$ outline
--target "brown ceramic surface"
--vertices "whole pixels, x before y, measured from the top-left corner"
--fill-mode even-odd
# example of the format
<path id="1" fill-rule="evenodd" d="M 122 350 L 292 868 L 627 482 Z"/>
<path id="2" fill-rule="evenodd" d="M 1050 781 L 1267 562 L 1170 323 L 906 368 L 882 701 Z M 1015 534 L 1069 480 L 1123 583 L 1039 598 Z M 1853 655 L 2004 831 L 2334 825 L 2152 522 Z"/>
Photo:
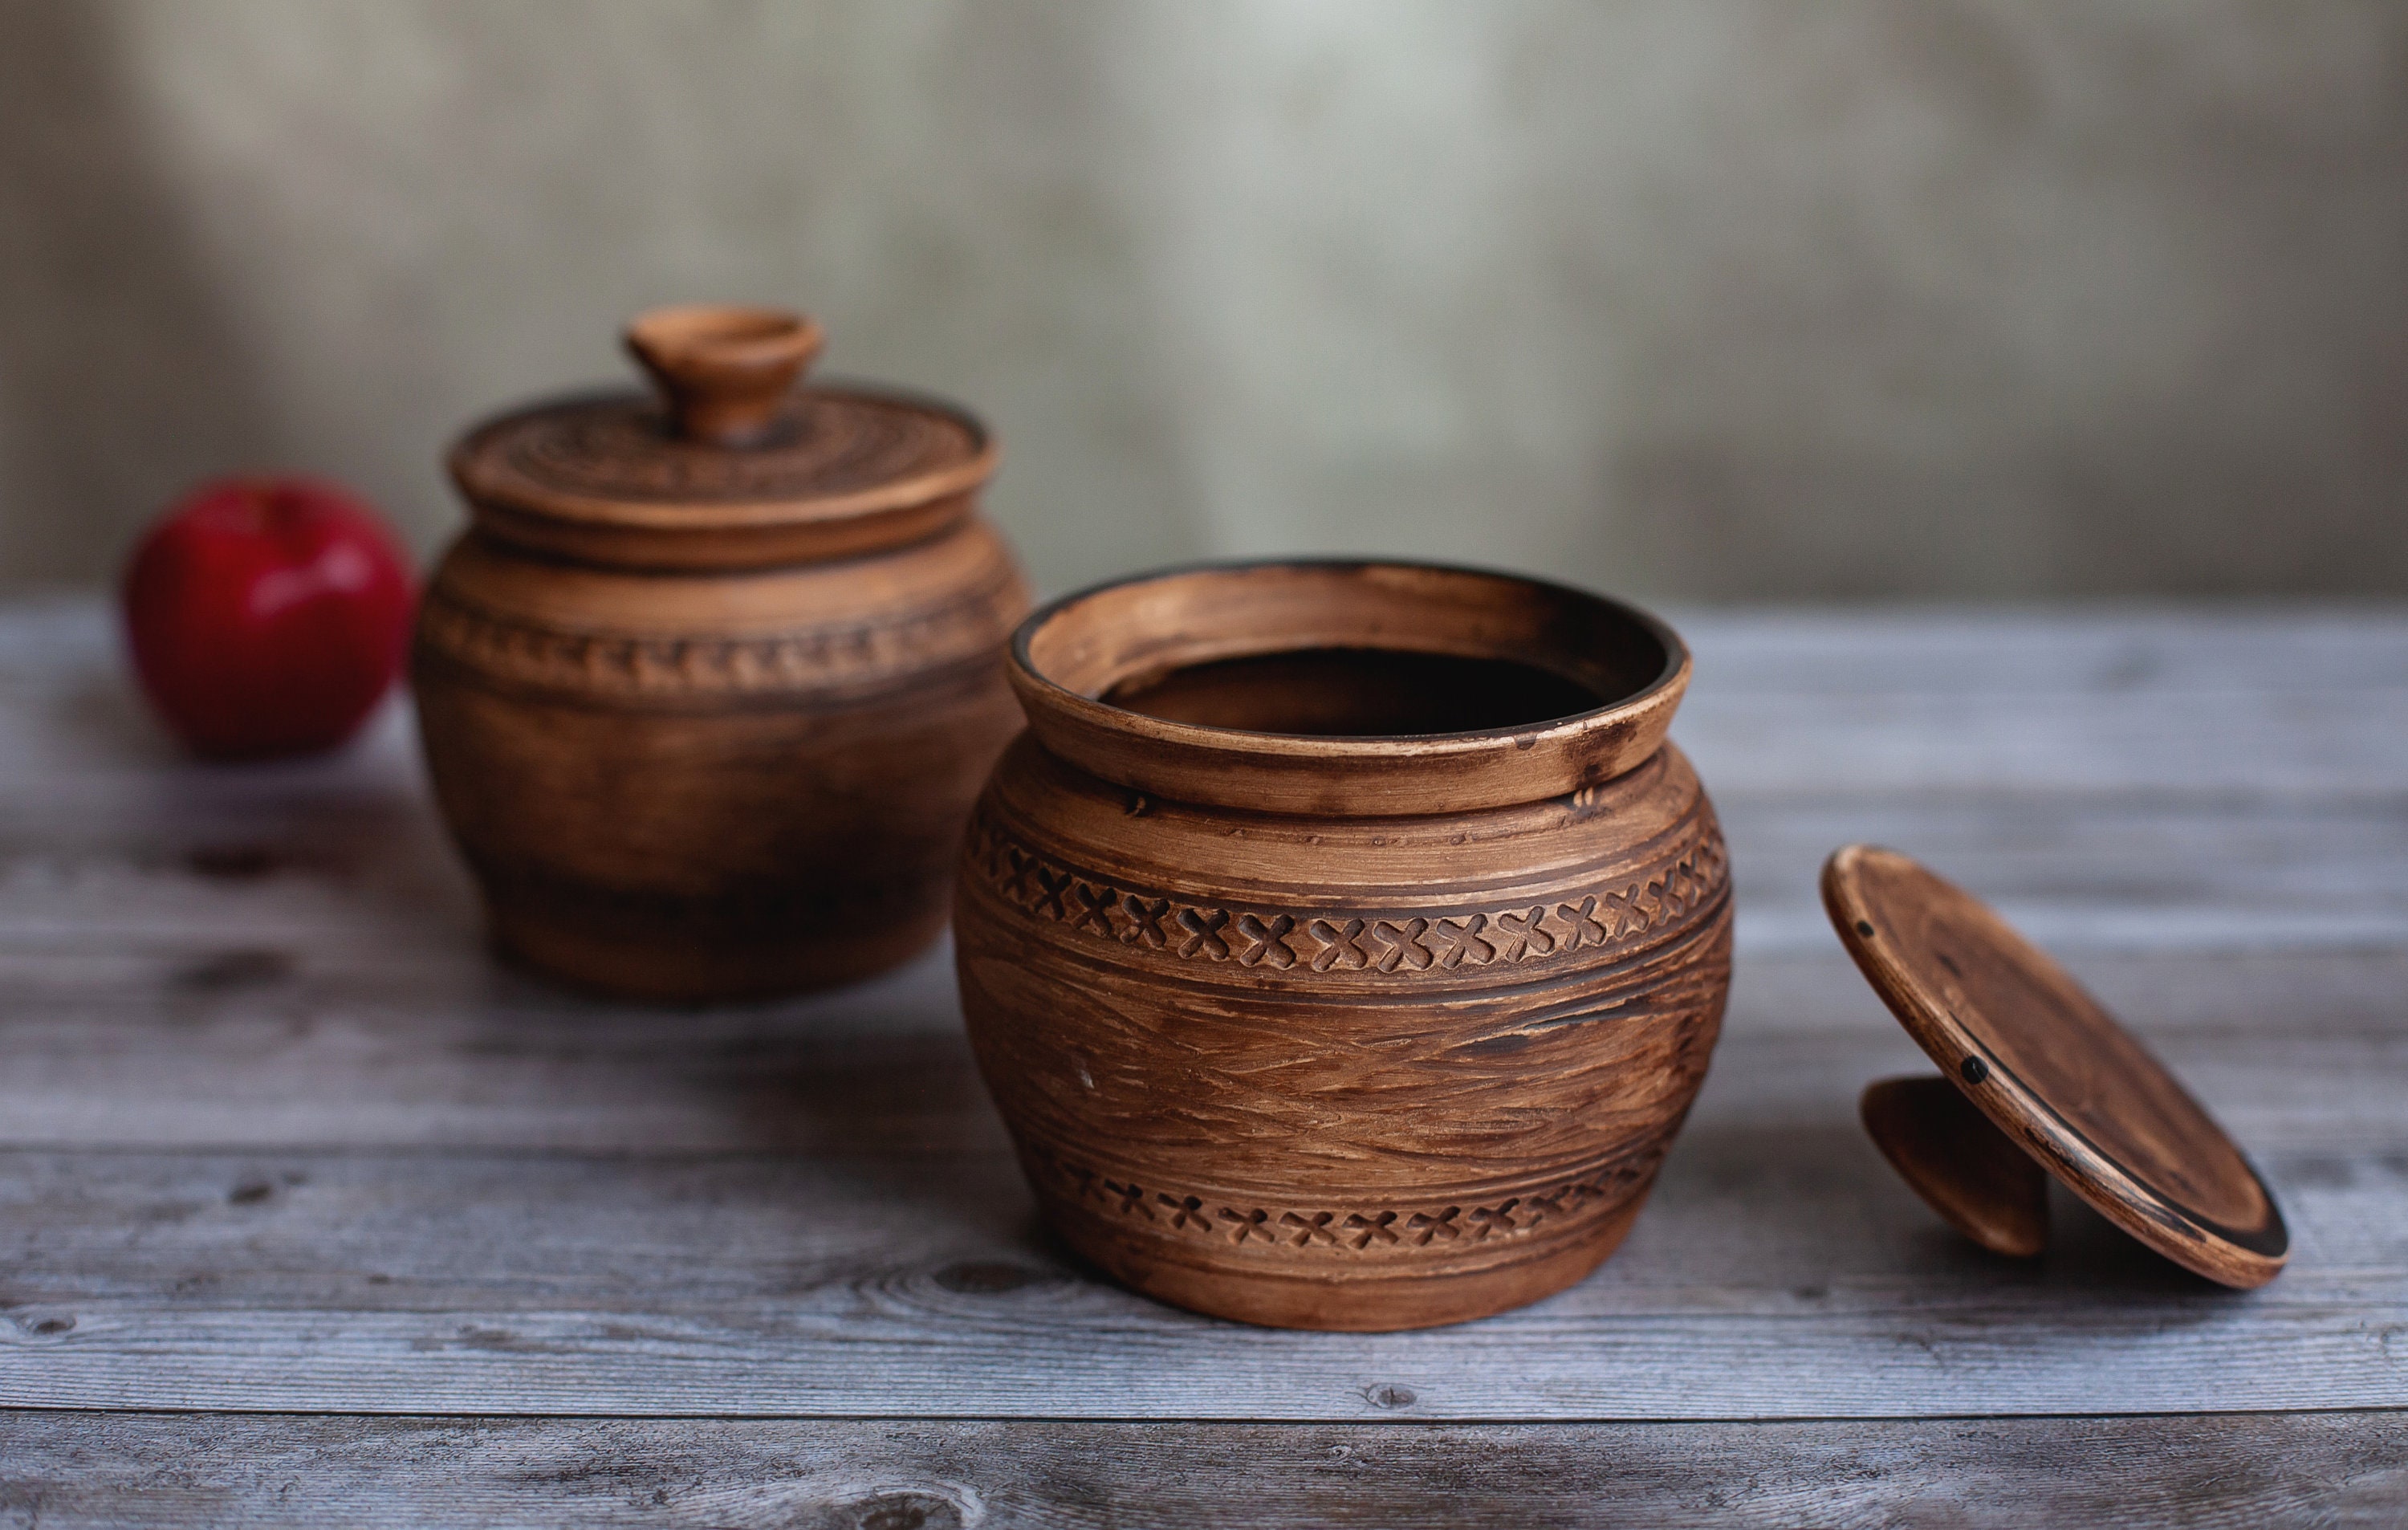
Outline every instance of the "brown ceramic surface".
<path id="1" fill-rule="evenodd" d="M 1976 899 L 1896 851 L 1854 845 L 1832 855 L 1822 877 L 1825 906 L 1854 959 L 1908 1031 L 1995 1124 L 2073 1191 L 2140 1240 L 2202 1276 L 2240 1288 L 2261 1285 L 2280 1272 L 2289 1251 L 2286 1225 L 2269 1193 L 2234 1144 L 2172 1076 L 2059 967 Z"/>
<path id="2" fill-rule="evenodd" d="M 941 928 L 953 862 L 970 799 L 1017 721 L 1001 668 L 1002 643 L 1028 603 L 1014 560 L 974 504 L 995 457 L 982 430 L 958 411 L 858 391 L 791 389 L 819 341 L 808 321 L 756 310 L 680 309 L 638 320 L 629 342 L 676 399 L 673 408 L 635 394 L 585 397 L 509 415 L 472 431 L 452 458 L 475 520 L 431 580 L 420 620 L 412 673 L 429 767 L 446 817 L 483 886 L 496 937 L 514 954 L 567 980 L 611 993 L 681 1002 L 760 995 L 843 982 L 901 962 Z"/>
<path id="3" fill-rule="evenodd" d="M 2034 1257 L 2044 1251 L 2048 1236 L 2047 1177 L 2038 1165 L 1949 1082 L 1934 1076 L 1884 1080 L 1867 1087 L 1860 1100 L 1860 1117 L 1869 1136 L 1901 1178 L 1948 1223 L 1988 1251 L 2011 1257 Z"/>
<path id="4" fill-rule="evenodd" d="M 955 906 L 958 971 L 973 1045 L 1049 1221 L 1079 1251 L 1137 1289 L 1206 1312 L 1286 1326 L 1373 1330 L 1454 1323 L 1529 1302 L 1580 1278 L 1609 1254 L 1629 1227 L 1704 1074 L 1727 989 L 1731 900 L 1723 839 L 1696 774 L 1662 736 L 1689 672 L 1679 639 L 1643 614 L 1533 580 L 1383 564 L 1291 564 L 1194 570 L 1124 582 L 1057 604 L 1022 627 L 1010 670 L 1032 726 L 1000 760 L 973 820 Z"/>

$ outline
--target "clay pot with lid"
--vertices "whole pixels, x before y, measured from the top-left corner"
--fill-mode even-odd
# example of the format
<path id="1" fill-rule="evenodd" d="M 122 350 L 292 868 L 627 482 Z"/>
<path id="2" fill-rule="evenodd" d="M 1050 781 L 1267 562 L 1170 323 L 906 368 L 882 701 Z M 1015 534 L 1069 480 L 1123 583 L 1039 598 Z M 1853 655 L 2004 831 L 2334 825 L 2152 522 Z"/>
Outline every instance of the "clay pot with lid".
<path id="1" fill-rule="evenodd" d="M 1372 1330 L 1449 1323 L 1527 1303 L 1580 1279 L 1612 1252 L 1632 1223 L 1704 1075 L 1728 989 L 1731 901 L 1723 836 L 1697 774 L 1664 736 L 1691 668 L 1678 636 L 1643 612 L 1554 585 L 1502 575 L 1398 564 L 1288 563 L 1194 569 L 1107 585 L 1040 610 L 1015 635 L 1009 671 L 1030 724 L 1000 759 L 973 816 L 954 907 L 959 984 L 976 1053 L 1047 1221 L 1079 1251 L 1139 1291 L 1204 1312 L 1281 1326 Z"/>
<path id="2" fill-rule="evenodd" d="M 520 960 L 572 983 L 624 996 L 687 1002 L 775 994 L 857 979 L 908 959 L 939 932 L 964 819 L 987 768 L 1018 723 L 1001 664 L 1004 641 L 1028 603 L 1012 554 L 976 507 L 996 456 L 985 430 L 964 411 L 914 397 L 852 387 L 796 386 L 822 342 L 818 325 L 777 310 L 701 307 L 654 310 L 630 324 L 626 343 L 658 387 L 545 403 L 481 423 L 455 446 L 449 464 L 473 519 L 429 581 L 411 667 L 424 751 L 443 814 L 481 885 L 496 941 Z"/>

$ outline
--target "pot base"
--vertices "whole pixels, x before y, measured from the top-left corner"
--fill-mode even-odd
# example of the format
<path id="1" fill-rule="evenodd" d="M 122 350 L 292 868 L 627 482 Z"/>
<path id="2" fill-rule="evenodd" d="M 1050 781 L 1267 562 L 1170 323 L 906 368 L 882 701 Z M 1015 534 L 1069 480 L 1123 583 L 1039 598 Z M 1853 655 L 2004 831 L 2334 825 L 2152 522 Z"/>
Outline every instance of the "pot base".
<path id="1" fill-rule="evenodd" d="M 698 938 L 692 930 L 600 929 L 584 918 L 566 918 L 543 907 L 488 903 L 489 928 L 502 954 L 556 982 L 603 997 L 694 1006 L 786 996 L 845 985 L 899 966 L 935 943 L 946 922 L 941 905 L 914 917 L 899 917 L 867 930 L 784 934 L 744 940 Z"/>
<path id="2" fill-rule="evenodd" d="M 1575 1284 L 1597 1269 L 1622 1243 L 1652 1190 L 1652 1180 L 1635 1189 L 1625 1204 L 1570 1239 L 1509 1262 L 1447 1272 L 1404 1269 L 1381 1274 L 1346 1266 L 1325 1278 L 1202 1266 L 1136 1247 L 1100 1220 L 1057 1203 L 1043 1208 L 1047 1223 L 1074 1251 L 1125 1285 L 1157 1300 L 1211 1316 L 1271 1327 L 1340 1332 L 1384 1332 L 1432 1328 L 1480 1319 L 1528 1305 Z"/>

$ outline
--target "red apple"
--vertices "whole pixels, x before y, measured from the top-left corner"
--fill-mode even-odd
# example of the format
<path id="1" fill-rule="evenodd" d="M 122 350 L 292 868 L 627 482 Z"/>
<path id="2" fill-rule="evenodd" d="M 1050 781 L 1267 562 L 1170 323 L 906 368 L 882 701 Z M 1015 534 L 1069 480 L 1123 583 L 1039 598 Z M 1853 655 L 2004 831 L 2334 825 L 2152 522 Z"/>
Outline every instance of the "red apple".
<path id="1" fill-rule="evenodd" d="M 124 620 L 142 688 L 169 727 L 196 753 L 213 759 L 254 759 L 329 750 L 349 738 L 375 708 L 400 671 L 408 639 L 414 594 L 408 559 L 376 512 L 338 487 L 304 479 L 225 479 L 199 486 L 163 514 L 136 548 L 121 587 Z"/>

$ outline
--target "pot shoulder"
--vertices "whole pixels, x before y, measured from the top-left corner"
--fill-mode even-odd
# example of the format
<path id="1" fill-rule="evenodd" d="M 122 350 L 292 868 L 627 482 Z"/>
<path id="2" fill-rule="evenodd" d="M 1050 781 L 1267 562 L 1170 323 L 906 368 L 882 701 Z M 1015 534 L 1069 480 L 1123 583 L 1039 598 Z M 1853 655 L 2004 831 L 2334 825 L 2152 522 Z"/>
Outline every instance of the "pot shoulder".
<path id="1" fill-rule="evenodd" d="M 1729 864 L 1711 802 L 1687 759 L 1669 744 L 1632 772 L 1566 796 L 1511 808 L 1406 818 L 1349 818 L 1259 813 L 1156 801 L 1063 765 L 1025 733 L 1004 754 L 973 819 L 963 874 L 962 918 L 1044 944 L 1073 960 L 1202 975 L 1222 967 L 1255 981 L 1350 977 L 1481 984 L 1617 962 L 1727 915 Z"/>
<path id="2" fill-rule="evenodd" d="M 490 688 L 635 706 L 743 704 L 798 694 L 879 692 L 964 664 L 990 664 L 1030 603 L 1026 584 L 1005 541 L 984 518 L 973 517 L 938 536 L 905 547 L 838 561 L 726 573 L 645 572 L 545 560 L 473 529 L 454 542 L 429 582 L 419 619 L 414 663 L 420 685 L 465 680 Z"/>

